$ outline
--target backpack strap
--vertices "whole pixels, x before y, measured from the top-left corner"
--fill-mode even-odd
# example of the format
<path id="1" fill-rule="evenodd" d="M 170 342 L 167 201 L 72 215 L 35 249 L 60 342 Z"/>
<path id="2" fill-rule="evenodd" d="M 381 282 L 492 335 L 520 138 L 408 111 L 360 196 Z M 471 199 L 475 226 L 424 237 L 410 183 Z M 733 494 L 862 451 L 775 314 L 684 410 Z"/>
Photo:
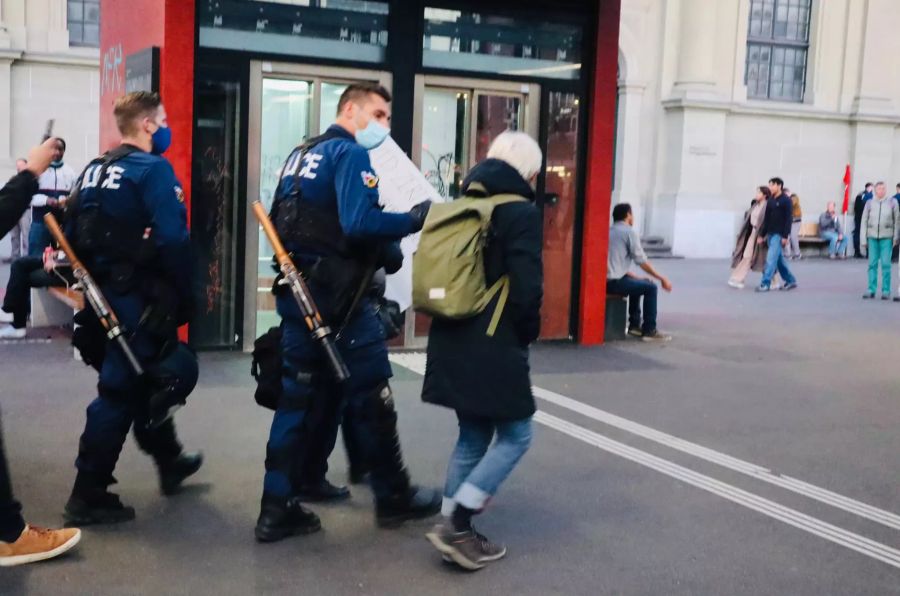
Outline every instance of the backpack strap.
<path id="1" fill-rule="evenodd" d="M 487 337 L 493 337 L 499 324 L 501 317 L 506 305 L 509 295 L 510 280 L 508 275 L 504 275 L 489 289 L 486 295 L 487 302 L 493 299 L 493 297 L 499 293 L 499 298 L 486 333 Z"/>
<path id="2" fill-rule="evenodd" d="M 82 171 L 75 181 L 72 188 L 66 211 L 66 221 L 76 218 L 80 208 L 80 203 L 79 196 L 84 177 L 89 169 L 93 166 L 98 164 L 102 164 L 101 170 L 98 177 L 98 190 L 102 192 L 102 183 L 105 178 L 108 169 L 113 163 L 142 150 L 132 145 L 123 143 L 91 161 Z"/>

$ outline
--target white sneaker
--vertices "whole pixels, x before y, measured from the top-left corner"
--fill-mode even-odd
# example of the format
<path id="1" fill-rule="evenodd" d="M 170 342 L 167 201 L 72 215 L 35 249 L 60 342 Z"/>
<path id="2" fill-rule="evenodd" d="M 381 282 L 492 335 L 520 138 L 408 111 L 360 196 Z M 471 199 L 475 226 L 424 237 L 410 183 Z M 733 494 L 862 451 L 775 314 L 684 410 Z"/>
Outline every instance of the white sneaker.
<path id="1" fill-rule="evenodd" d="M 0 329 L 0 340 L 7 339 L 22 339 L 26 337 L 26 329 L 24 328 L 19 329 L 15 328 L 10 325 L 6 325 Z"/>
<path id="2" fill-rule="evenodd" d="M 8 323 L 6 324 L 12 323 L 14 319 L 14 315 L 11 313 L 7 313 L 6 311 L 0 310 L 0 323 Z"/>
<path id="3" fill-rule="evenodd" d="M 730 287 L 737 289 L 742 289 L 745 287 L 744 283 L 735 281 L 734 280 L 730 280 L 727 282 Z"/>

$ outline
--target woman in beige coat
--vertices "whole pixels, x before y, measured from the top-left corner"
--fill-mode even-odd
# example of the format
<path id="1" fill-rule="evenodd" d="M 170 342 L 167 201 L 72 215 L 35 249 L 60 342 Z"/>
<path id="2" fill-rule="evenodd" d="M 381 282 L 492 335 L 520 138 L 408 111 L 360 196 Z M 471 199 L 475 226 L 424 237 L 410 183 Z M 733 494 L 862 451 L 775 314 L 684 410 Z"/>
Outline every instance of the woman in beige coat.
<path id="1" fill-rule="evenodd" d="M 749 210 L 745 215 L 744 223 L 738 236 L 732 260 L 732 271 L 727 285 L 740 290 L 744 287 L 744 281 L 750 270 L 762 271 L 765 264 L 767 249 L 766 245 L 757 243 L 759 229 L 764 219 L 767 202 L 771 197 L 771 193 L 767 187 L 762 186 L 757 189 L 757 193 Z"/>

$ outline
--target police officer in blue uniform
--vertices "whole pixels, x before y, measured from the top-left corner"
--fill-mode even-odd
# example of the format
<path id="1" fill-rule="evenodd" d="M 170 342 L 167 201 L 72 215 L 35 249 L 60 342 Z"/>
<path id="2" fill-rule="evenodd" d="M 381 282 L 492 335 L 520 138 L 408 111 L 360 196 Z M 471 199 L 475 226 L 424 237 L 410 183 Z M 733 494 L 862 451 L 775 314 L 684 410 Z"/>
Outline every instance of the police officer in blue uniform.
<path id="1" fill-rule="evenodd" d="M 325 134 L 293 150 L 283 167 L 271 214 L 282 240 L 306 278 L 309 287 L 328 324 L 338 331 L 337 346 L 350 372 L 349 380 L 338 386 L 292 295 L 276 283 L 276 304 L 282 320 L 283 390 L 270 430 L 261 511 L 255 531 L 257 539 L 266 542 L 315 531 L 321 527 L 318 517 L 300 505 L 310 492 L 320 497 L 343 496 L 347 489 L 330 486 L 324 479 L 324 463 L 334 446 L 342 411 L 349 408 L 371 473 L 377 521 L 383 527 L 396 526 L 406 520 L 431 516 L 440 510 L 440 492 L 413 485 L 404 466 L 397 435 L 396 416 L 388 380 L 392 375 L 386 348 L 384 330 L 367 295 L 372 272 L 382 267 L 395 272 L 403 261 L 398 240 L 421 229 L 430 204 L 424 201 L 407 213 L 385 213 L 378 205 L 378 181 L 367 152 L 381 144 L 389 134 L 391 96 L 381 85 L 355 84 L 348 88 L 339 100 L 337 121 Z M 309 470 L 318 470 L 319 478 L 309 478 Z"/>
<path id="2" fill-rule="evenodd" d="M 202 454 L 184 454 L 169 412 L 191 392 L 197 380 L 197 359 L 177 338 L 177 327 L 189 321 L 192 285 L 191 259 L 185 257 L 190 248 L 184 195 L 170 163 L 161 155 L 172 142 L 164 107 L 156 93 L 138 92 L 125 95 L 116 102 L 114 113 L 123 144 L 89 164 L 78 181 L 65 232 L 127 332 L 129 346 L 147 373 L 138 378 L 119 346 L 104 343 L 102 331 L 97 341 L 79 347 L 99 371 L 98 396 L 88 407 L 85 428 L 80 440 L 75 484 L 65 510 L 65 519 L 74 524 L 114 523 L 134 519 L 134 508 L 123 505 L 118 496 L 108 491 L 119 454 L 132 424 L 137 444 L 156 461 L 162 494 L 174 494 L 184 480 L 201 468 Z M 97 327 L 97 319 L 84 312 L 78 314 L 87 331 Z"/>

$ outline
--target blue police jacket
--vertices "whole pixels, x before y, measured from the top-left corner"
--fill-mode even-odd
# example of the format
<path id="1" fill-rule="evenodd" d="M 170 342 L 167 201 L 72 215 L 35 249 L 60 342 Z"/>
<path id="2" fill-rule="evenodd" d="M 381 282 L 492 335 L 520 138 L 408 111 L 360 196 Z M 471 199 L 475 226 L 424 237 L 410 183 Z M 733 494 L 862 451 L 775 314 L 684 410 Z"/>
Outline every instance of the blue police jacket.
<path id="1" fill-rule="evenodd" d="M 192 278 L 192 263 L 184 193 L 171 165 L 165 158 L 138 150 L 110 164 L 104 179 L 99 180 L 103 163 L 93 162 L 84 170 L 79 187 L 79 209 L 98 204 L 101 213 L 121 223 L 124 229 L 150 229 L 150 236 L 155 242 L 158 261 L 153 268 L 166 276 L 186 305 L 190 298 Z"/>
<path id="2" fill-rule="evenodd" d="M 378 178 L 372 167 L 367 150 L 357 143 L 353 135 L 340 126 L 335 124 L 328 129 L 328 133 L 335 136 L 316 145 L 303 154 L 299 148 L 294 150 L 287 159 L 280 173 L 278 195 L 286 197 L 292 196 L 295 180 L 299 180 L 301 200 L 328 212 L 336 211 L 342 231 L 349 240 L 370 241 L 396 241 L 414 231 L 414 221 L 408 214 L 384 212 L 379 205 Z"/>

